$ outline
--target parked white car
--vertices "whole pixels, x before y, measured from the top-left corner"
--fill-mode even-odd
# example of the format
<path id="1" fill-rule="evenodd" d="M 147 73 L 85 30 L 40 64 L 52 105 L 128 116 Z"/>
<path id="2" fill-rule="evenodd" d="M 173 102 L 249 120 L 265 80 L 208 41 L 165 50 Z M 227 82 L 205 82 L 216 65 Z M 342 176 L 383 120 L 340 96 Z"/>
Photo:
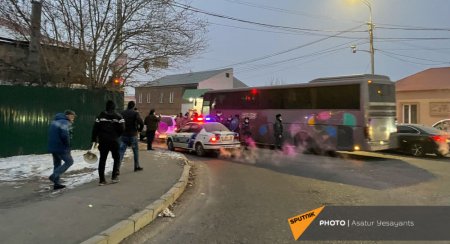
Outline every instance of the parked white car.
<path id="1" fill-rule="evenodd" d="M 432 125 L 432 127 L 433 127 L 440 130 L 445 131 L 445 132 L 450 133 L 450 119 L 443 119 L 445 120 L 441 120 Z"/>
<path id="2" fill-rule="evenodd" d="M 177 130 L 176 125 L 175 116 L 169 115 L 162 115 L 161 118 L 160 122 L 158 124 L 158 128 L 155 134 L 155 139 L 161 139 L 165 140 L 167 138 L 167 134 L 172 133 L 173 133 Z M 146 130 L 144 130 L 140 133 L 140 137 L 139 135 L 141 141 L 144 141 L 146 137 Z"/>
<path id="3" fill-rule="evenodd" d="M 168 134 L 167 141 L 168 149 L 172 151 L 178 148 L 186 149 L 191 151 L 195 151 L 198 156 L 203 156 L 208 151 L 224 149 L 232 150 L 241 148 L 238 134 L 229 130 L 229 129 L 222 124 L 217 122 L 189 122 L 175 133 Z"/>

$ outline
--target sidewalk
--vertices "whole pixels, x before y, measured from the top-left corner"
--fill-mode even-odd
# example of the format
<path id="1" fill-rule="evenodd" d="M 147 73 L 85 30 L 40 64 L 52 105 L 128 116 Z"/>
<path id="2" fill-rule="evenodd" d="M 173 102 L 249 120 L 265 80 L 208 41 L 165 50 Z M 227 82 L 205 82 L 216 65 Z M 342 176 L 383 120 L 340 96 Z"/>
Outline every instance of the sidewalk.
<path id="1" fill-rule="evenodd" d="M 184 166 L 188 160 L 181 154 L 158 149 L 153 151 L 140 151 L 140 162 L 144 170 L 139 172 L 133 172 L 133 165 L 131 157 L 121 166 L 120 183 L 103 186 L 98 186 L 98 181 L 91 182 L 72 189 L 65 190 L 60 193 L 45 192 L 32 201 L 21 201 L 20 196 L 21 189 L 15 189 L 13 204 L 0 209 L 0 229 L 1 243 L 80 243 L 86 241 L 86 243 L 117 243 L 152 221 L 159 212 L 175 201 L 184 190 L 189 176 L 189 165 Z M 0 195 L 4 195 L 2 189 Z"/>

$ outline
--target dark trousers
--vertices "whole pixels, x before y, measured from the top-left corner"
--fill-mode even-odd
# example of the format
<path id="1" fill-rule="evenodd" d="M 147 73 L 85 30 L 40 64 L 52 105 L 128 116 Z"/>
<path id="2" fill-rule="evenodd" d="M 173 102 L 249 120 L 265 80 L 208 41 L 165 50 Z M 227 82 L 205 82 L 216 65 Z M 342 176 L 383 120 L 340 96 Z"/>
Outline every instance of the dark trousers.
<path id="1" fill-rule="evenodd" d="M 275 135 L 275 148 L 278 149 L 282 149 L 283 139 L 282 135 Z"/>
<path id="2" fill-rule="evenodd" d="M 152 144 L 154 140 L 155 136 L 155 132 L 157 131 L 154 130 L 147 130 L 146 137 L 147 135 L 147 150 L 152 150 Z"/>
<path id="3" fill-rule="evenodd" d="M 112 178 L 113 178 L 117 177 L 117 173 L 119 168 L 120 162 L 119 146 L 119 142 L 117 141 L 113 141 L 115 142 L 104 142 L 100 143 L 99 147 L 100 155 L 98 170 L 99 176 L 101 182 L 105 181 L 105 174 L 104 176 L 106 160 L 109 152 L 111 152 L 114 161 L 113 165 Z"/>

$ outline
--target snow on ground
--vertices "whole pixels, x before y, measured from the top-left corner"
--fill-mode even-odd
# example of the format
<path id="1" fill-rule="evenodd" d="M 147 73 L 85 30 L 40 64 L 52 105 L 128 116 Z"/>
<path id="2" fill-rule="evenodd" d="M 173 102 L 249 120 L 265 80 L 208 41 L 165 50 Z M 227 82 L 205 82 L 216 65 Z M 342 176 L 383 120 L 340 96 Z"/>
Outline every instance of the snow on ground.
<path id="1" fill-rule="evenodd" d="M 4 158 L 0 158 L 0 184 L 5 183 L 10 184 L 37 178 L 48 179 L 53 170 L 53 160 L 51 154 L 42 154 L 38 155 L 23 155 Z M 83 154 L 87 152 L 84 150 L 75 150 L 71 153 L 74 160 L 73 165 L 63 174 L 61 178 L 68 188 L 72 188 L 89 182 L 98 180 L 98 173 L 97 171 L 98 163 L 90 164 L 86 163 L 83 159 Z M 110 174 L 112 171 L 113 160 L 110 153 L 106 163 L 105 174 Z M 99 158 L 99 151 L 93 151 L 98 156 Z"/>
<path id="2" fill-rule="evenodd" d="M 53 160 L 51 154 L 40 154 L 36 155 L 23 155 L 4 158 L 0 158 L 0 184 L 19 184 L 37 179 L 47 181 L 51 184 L 48 178 L 51 174 L 53 170 Z M 91 164 L 84 162 L 83 155 L 88 151 L 84 150 L 73 150 L 71 154 L 74 160 L 73 165 L 62 175 L 61 180 L 69 189 L 93 181 L 98 181 L 98 162 Z M 163 159 L 163 158 L 180 159 L 182 160 L 186 158 L 182 154 L 175 152 L 160 150 L 156 150 L 154 153 L 155 157 Z M 106 176 L 111 174 L 113 165 L 113 160 L 111 154 L 109 153 L 106 164 L 105 172 Z M 125 154 L 125 161 L 128 157 L 132 158 L 132 151 L 129 147 Z M 93 152 L 99 157 L 99 150 L 94 150 Z"/>

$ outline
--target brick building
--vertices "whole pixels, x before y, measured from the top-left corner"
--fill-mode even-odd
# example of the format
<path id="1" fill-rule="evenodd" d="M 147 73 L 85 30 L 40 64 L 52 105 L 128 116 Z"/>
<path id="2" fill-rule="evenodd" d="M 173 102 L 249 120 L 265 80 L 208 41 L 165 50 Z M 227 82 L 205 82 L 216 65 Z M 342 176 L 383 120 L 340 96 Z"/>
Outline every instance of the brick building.
<path id="1" fill-rule="evenodd" d="M 202 102 L 202 95 L 209 90 L 237 88 L 242 87 L 248 87 L 243 82 L 234 77 L 232 68 L 225 69 L 197 72 L 165 76 L 156 80 L 152 81 L 135 88 L 136 103 L 139 110 L 143 116 L 147 115 L 150 109 L 155 109 L 157 114 L 174 115 L 179 113 L 194 112 L 201 112 Z"/>

